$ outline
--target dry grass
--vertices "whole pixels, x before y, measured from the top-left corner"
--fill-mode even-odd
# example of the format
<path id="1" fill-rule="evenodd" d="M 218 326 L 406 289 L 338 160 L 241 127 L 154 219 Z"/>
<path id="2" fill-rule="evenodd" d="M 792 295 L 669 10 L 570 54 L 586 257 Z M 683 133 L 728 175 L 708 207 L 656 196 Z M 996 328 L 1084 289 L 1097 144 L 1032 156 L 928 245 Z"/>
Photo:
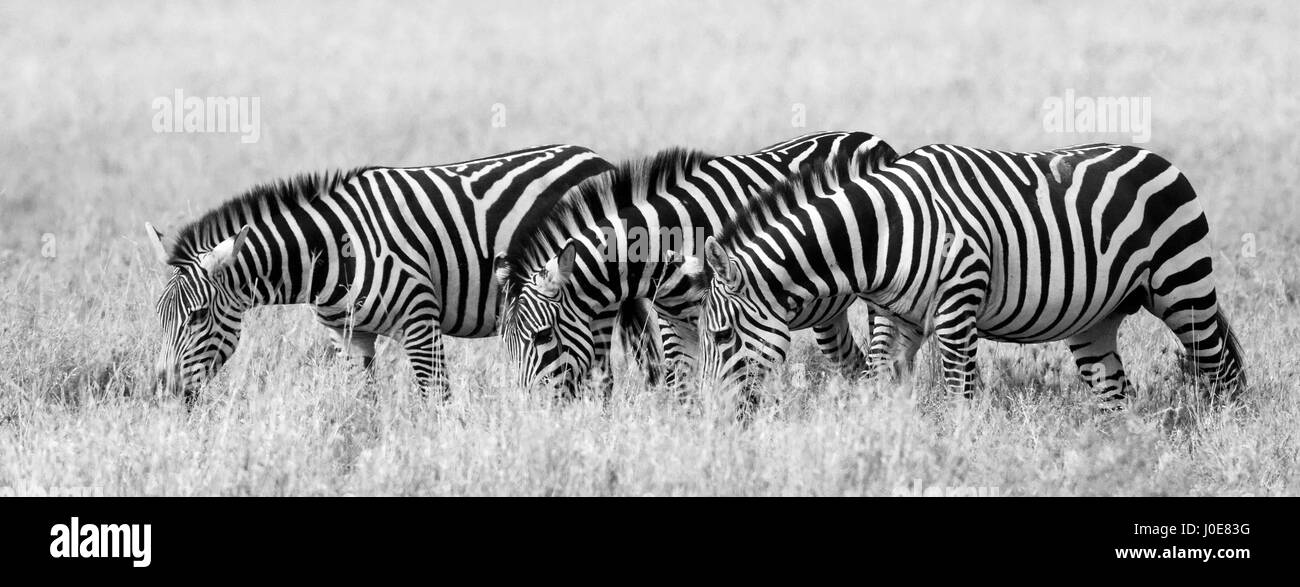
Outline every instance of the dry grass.
<path id="1" fill-rule="evenodd" d="M 1297 387 L 1300 218 L 1295 207 L 1300 113 L 1292 33 L 1300 24 L 1294 3 L 1168 5 L 912 4 L 886 9 L 852 4 L 727 4 L 447 5 L 173 6 L 4 3 L 0 15 L 0 296 L 0 486 L 92 486 L 110 495 L 273 494 L 747 494 L 886 495 L 918 478 L 924 487 L 996 487 L 1006 494 L 1293 494 L 1300 492 Z M 1205 407 L 1174 365 L 1175 339 L 1149 317 L 1134 321 L 1123 330 L 1122 349 L 1144 396 L 1132 410 L 1118 415 L 1091 412 L 1063 346 L 982 346 L 986 388 L 974 402 L 949 402 L 936 390 L 929 370 L 912 386 L 855 386 L 830 378 L 806 338 L 796 344 L 814 385 L 776 392 L 752 426 L 741 428 L 706 406 L 684 405 L 622 376 L 612 401 L 556 405 L 489 381 L 496 341 L 452 341 L 454 401 L 426 407 L 411 397 L 405 364 L 396 348 L 384 348 L 374 384 L 324 357 L 325 337 L 302 307 L 262 309 L 249 316 L 241 350 L 191 413 L 176 400 L 149 396 L 143 383 L 157 338 L 151 308 L 163 277 L 140 239 L 145 219 L 169 228 L 258 182 L 300 171 L 371 163 L 410 164 L 451 161 L 533 144 L 571 141 L 618 159 L 681 143 L 722 153 L 746 151 L 810 129 L 862 129 L 885 136 L 899 150 L 939 141 L 1028 150 L 1123 136 L 1053 135 L 1042 131 L 1039 107 L 1069 87 L 1081 95 L 1152 96 L 1153 148 L 1183 167 L 1202 195 L 1219 247 L 1218 280 L 1250 363 L 1252 384 L 1241 407 Z M 262 141 L 245 146 L 233 135 L 154 134 L 150 101 L 176 88 L 195 96 L 261 96 Z M 806 105 L 808 129 L 790 128 L 793 104 Z M 506 105 L 507 127 L 491 127 L 492 105 Z M 1245 234 L 1259 246 L 1257 257 L 1241 256 Z M 41 255 L 52 237 L 57 254 Z"/>

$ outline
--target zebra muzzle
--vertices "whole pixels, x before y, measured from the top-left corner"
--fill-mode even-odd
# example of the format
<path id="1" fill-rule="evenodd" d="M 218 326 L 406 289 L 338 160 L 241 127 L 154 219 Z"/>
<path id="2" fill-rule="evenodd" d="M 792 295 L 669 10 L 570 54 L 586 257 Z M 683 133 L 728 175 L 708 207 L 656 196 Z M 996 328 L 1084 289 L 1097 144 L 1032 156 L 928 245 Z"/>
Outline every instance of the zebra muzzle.
<path id="1" fill-rule="evenodd" d="M 155 365 L 154 374 L 154 378 L 152 387 L 155 393 L 163 393 L 167 395 L 176 395 L 180 390 L 180 380 L 179 371 L 173 362 L 161 358 Z"/>

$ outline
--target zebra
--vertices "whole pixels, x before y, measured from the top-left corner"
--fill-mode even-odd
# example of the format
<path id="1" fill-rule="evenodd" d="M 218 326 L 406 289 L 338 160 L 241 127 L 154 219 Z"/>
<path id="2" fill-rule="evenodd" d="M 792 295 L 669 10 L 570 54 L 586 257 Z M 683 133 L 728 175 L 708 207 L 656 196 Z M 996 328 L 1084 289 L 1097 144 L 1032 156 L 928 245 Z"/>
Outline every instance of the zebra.
<path id="1" fill-rule="evenodd" d="M 1123 319 L 1143 308 L 1162 320 L 1184 346 L 1187 359 L 1230 398 L 1246 385 L 1243 353 L 1215 295 L 1207 222 L 1189 179 L 1167 160 L 1140 147 L 1094 144 L 1051 151 L 1020 153 L 941 145 L 922 147 L 880 167 L 836 164 L 811 167 L 760 196 L 704 247 L 704 259 L 692 277 L 705 295 L 700 326 L 702 380 L 721 382 L 723 388 L 752 390 L 759 379 L 787 355 L 794 309 L 815 299 L 859 293 L 893 327 L 892 347 L 869 371 L 872 376 L 891 363 L 906 372 L 921 341 L 932 334 L 937 341 L 945 390 L 970 398 L 976 383 L 976 339 L 1026 343 L 1066 340 L 1081 375 L 1105 409 L 1121 408 L 1134 391 L 1117 350 L 1117 332 Z"/>
<path id="2" fill-rule="evenodd" d="M 605 342 L 608 333 L 593 327 L 592 318 L 614 305 L 638 299 L 652 300 L 664 346 L 655 355 L 665 362 L 668 374 L 690 367 L 696 353 L 695 303 L 690 282 L 682 278 L 685 255 L 741 208 L 746 199 L 798 170 L 801 164 L 811 160 L 836 159 L 857 155 L 872 162 L 895 157 L 895 152 L 882 139 L 863 132 L 820 132 L 786 140 L 750 154 L 719 157 L 681 148 L 667 149 L 650 158 L 625 162 L 612 172 L 586 180 L 560 202 L 555 213 L 543 219 L 536 228 L 520 231 L 518 239 L 497 260 L 498 278 L 504 288 L 501 334 L 523 384 L 548 382 L 565 395 L 573 395 L 580 381 L 592 373 L 593 346 Z M 814 329 L 819 347 L 850 374 L 865 367 L 865 357 L 853 339 L 845 311 L 854 299 L 852 295 L 813 301 L 802 307 L 792 325 Z M 622 332 L 636 332 L 635 325 L 649 322 L 632 319 Z"/>
<path id="3" fill-rule="evenodd" d="M 551 144 L 447 165 L 419 167 L 374 167 L 303 175 L 258 186 L 210 211 L 180 230 L 169 250 L 161 232 L 146 222 L 147 235 L 157 258 L 172 271 L 155 306 L 166 340 L 156 362 L 156 381 L 170 393 L 182 393 L 189 402 L 198 386 L 212 376 L 235 351 L 244 313 L 252 307 L 273 304 L 311 304 L 318 321 L 330 331 L 335 351 L 359 356 L 366 369 L 371 369 L 378 335 L 400 339 L 423 395 L 448 396 L 448 375 L 444 360 L 443 335 L 474 338 L 495 334 L 499 291 L 492 278 L 493 253 L 504 250 L 519 227 L 532 225 L 570 188 L 587 178 L 610 170 L 613 166 L 587 148 Z"/>

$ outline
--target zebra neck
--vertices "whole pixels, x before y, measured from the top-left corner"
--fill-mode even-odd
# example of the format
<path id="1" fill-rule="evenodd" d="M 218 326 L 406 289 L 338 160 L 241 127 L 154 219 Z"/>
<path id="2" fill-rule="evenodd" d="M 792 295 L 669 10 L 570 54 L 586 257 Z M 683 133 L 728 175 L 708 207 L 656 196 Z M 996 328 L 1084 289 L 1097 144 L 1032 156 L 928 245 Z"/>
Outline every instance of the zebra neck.
<path id="1" fill-rule="evenodd" d="M 605 287 L 616 294 L 608 302 L 618 302 L 634 298 L 644 298 L 671 305 L 676 305 L 692 291 L 690 281 L 682 271 L 680 262 L 655 262 L 618 263 L 615 270 L 606 272 L 610 275 Z"/>
<path id="2" fill-rule="evenodd" d="M 793 250 L 785 252 L 786 257 L 782 259 L 763 254 L 761 249 L 740 249 L 733 257 L 750 277 L 751 287 L 768 290 L 764 295 L 782 303 L 787 294 L 805 302 L 815 299 L 852 294 L 869 287 L 854 280 L 855 276 L 848 273 L 832 259 L 828 259 L 817 249 L 810 248 L 797 254 Z"/>
<path id="3" fill-rule="evenodd" d="M 242 279 L 240 285 L 250 306 L 296 304 L 309 303 L 328 306 L 343 288 L 352 272 L 353 265 L 349 256 L 341 253 L 347 250 L 347 238 L 327 239 L 316 223 L 291 218 L 278 220 L 281 225 L 292 227 L 289 231 L 277 228 L 277 224 L 266 219 L 256 219 L 252 224 L 252 234 L 257 235 L 240 257 Z M 323 206 L 314 212 L 318 216 L 329 211 Z"/>
<path id="4" fill-rule="evenodd" d="M 635 298 L 644 298 L 673 305 L 683 302 L 688 298 L 692 288 L 691 282 L 681 270 L 681 252 L 683 245 L 680 238 L 671 242 L 673 246 L 665 246 L 654 238 L 641 239 L 637 246 L 628 248 L 626 232 L 619 234 L 606 232 L 604 237 L 597 237 L 590 231 L 574 241 L 579 246 L 578 256 L 591 271 L 584 273 L 581 285 L 575 282 L 571 294 L 578 297 L 584 306 L 597 310 Z M 697 242 L 704 241 L 701 235 Z"/>
<path id="5" fill-rule="evenodd" d="M 878 209 L 864 198 L 845 207 L 849 212 L 831 205 L 829 199 L 819 202 L 817 206 L 793 207 L 792 214 L 774 221 L 779 227 L 741 238 L 733 247 L 734 256 L 755 284 L 770 291 L 774 298 L 790 295 L 803 301 L 839 296 L 862 296 L 887 306 L 901 297 L 914 297 L 922 294 L 929 285 L 910 278 L 923 265 L 928 266 L 931 247 L 925 246 L 913 251 L 908 228 L 877 222 Z M 845 215 L 830 222 L 831 215 Z"/>

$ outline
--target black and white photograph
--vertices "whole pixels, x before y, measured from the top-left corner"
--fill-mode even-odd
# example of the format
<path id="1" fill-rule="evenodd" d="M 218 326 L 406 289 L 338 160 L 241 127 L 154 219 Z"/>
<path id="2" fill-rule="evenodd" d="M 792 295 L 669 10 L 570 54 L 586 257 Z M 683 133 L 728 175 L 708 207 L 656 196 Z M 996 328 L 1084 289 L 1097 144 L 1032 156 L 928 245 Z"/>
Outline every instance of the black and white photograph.
<path id="1" fill-rule="evenodd" d="M 101 557 L 125 571 L 180 561 L 162 549 L 183 539 L 148 508 L 231 508 L 292 508 L 352 511 L 363 526 L 368 502 L 388 512 L 449 509 L 442 497 L 834 497 L 861 514 L 1007 508 L 1009 520 L 1042 521 L 1015 508 L 1130 507 L 1178 507 L 1158 516 L 1097 518 L 1098 538 L 1067 560 L 1096 565 L 1131 559 L 1194 559 L 1203 569 L 1271 555 L 1249 547 L 1266 520 L 1233 509 L 1300 492 L 1300 166 L 1300 7 L 1292 1 L 546 1 L 108 2 L 3 0 L 0 9 L 0 513 L 42 507 L 32 536 L 0 529 L 53 569 Z M 142 509 L 114 518 L 115 503 Z"/>

